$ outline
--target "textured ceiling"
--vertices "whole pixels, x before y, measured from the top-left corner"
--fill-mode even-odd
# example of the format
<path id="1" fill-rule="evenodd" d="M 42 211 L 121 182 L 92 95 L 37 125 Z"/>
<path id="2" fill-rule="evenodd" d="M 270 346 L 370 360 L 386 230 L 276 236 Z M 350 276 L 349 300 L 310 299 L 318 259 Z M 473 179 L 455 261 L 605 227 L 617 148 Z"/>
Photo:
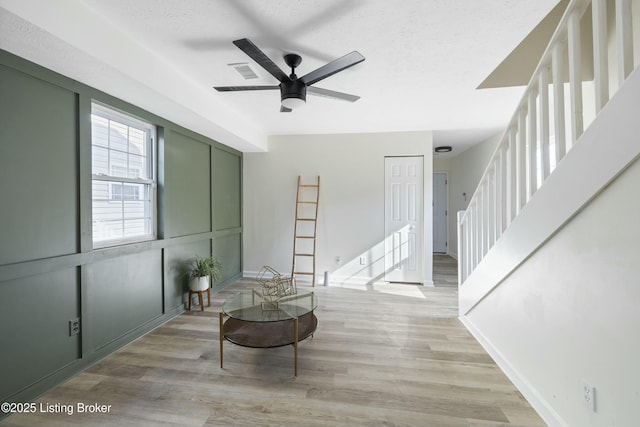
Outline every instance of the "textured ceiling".
<path id="1" fill-rule="evenodd" d="M 436 139 L 462 149 L 503 129 L 518 104 L 523 88 L 475 89 L 556 5 L 558 0 L 401 0 L 270 0 L 67 0 L 63 2 L 28 0 L 0 0 L 0 47 L 128 101 L 241 150 L 256 151 L 267 149 L 267 135 L 434 130 Z M 296 73 L 300 76 L 355 49 L 366 57 L 366 61 L 316 84 L 320 87 L 362 96 L 355 104 L 309 96 L 305 107 L 290 113 L 280 113 L 278 91 L 217 93 L 212 86 L 247 84 L 227 63 L 249 62 L 260 77 L 248 84 L 274 84 L 275 80 L 232 44 L 232 40 L 248 37 L 288 73 L 281 56 L 292 51 L 304 58 Z"/>

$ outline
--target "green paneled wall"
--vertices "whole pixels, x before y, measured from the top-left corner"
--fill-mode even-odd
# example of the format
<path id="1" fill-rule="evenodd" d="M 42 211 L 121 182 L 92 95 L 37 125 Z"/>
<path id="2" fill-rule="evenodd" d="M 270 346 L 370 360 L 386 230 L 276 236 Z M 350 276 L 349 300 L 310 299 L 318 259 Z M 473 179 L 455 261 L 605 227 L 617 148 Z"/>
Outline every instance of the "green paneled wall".
<path id="1" fill-rule="evenodd" d="M 0 65 L 0 91 L 2 99 L 0 106 L 0 242 L 12 242 L 0 246 L 0 265 L 76 252 L 78 243 L 77 190 L 77 95 L 70 91 Z"/>
<path id="2" fill-rule="evenodd" d="M 165 291 L 165 298 L 174 306 L 181 304 L 184 300 L 184 295 L 188 290 L 189 267 L 191 267 L 192 261 L 196 256 L 206 257 L 211 251 L 211 241 L 208 239 L 168 247 L 165 251 L 165 275 L 167 282 L 173 285 Z"/>
<path id="3" fill-rule="evenodd" d="M 93 314 L 92 318 L 94 337 L 91 344 L 95 351 L 120 337 L 129 331 L 157 317 L 161 316 L 163 312 L 162 295 L 162 266 L 161 251 L 147 251 L 97 262 L 93 264 L 93 279 L 88 304 Z"/>
<path id="4" fill-rule="evenodd" d="M 214 214 L 216 230 L 223 230 L 240 227 L 241 223 L 241 189 L 242 185 L 241 180 L 241 158 L 231 153 L 217 148 L 215 152 L 213 174 L 214 172 L 214 195 L 219 203 L 214 204 Z"/>
<path id="5" fill-rule="evenodd" d="M 0 401 L 27 401 L 183 311 L 187 295 L 187 269 L 195 255 L 215 254 L 224 261 L 223 281 L 215 286 L 220 289 L 241 276 L 241 182 L 242 154 L 134 106 L 0 50 L 0 344 Z M 91 160 L 90 109 L 92 99 L 159 126 L 158 240 L 93 250 L 91 239 Z M 70 337 L 68 321 L 81 317 L 81 333 Z"/>
<path id="6" fill-rule="evenodd" d="M 167 209 L 166 230 L 167 236 L 174 237 L 211 231 L 211 161 L 211 146 L 205 143 L 177 132 L 167 132 L 165 142 L 165 185 Z"/>
<path id="7" fill-rule="evenodd" d="M 69 320 L 80 317 L 78 273 L 76 268 L 69 268 L 50 273 L 25 277 L 0 283 L 0 335 L 1 339 L 0 362 L 0 396 L 6 397 L 37 381 L 42 377 L 76 360 L 80 355 L 80 335 L 69 336 Z"/>
<path id="8" fill-rule="evenodd" d="M 234 233 L 226 233 L 216 238 L 216 243 L 215 254 L 220 257 L 223 267 L 223 278 L 232 277 L 235 271 L 241 270 L 242 266 L 241 259 L 242 250 L 241 243 L 241 233 L 232 232 Z M 221 285 L 215 285 L 214 288 L 221 288 Z"/>

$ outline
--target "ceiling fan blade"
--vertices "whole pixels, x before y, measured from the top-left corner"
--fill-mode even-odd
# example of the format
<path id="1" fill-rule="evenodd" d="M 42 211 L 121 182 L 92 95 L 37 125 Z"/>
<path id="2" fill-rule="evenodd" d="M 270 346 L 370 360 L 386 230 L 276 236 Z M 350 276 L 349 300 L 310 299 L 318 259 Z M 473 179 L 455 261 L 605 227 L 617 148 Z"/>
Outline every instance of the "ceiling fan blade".
<path id="1" fill-rule="evenodd" d="M 244 52 L 279 81 L 289 81 L 290 79 L 275 63 L 254 44 L 249 39 L 246 38 L 237 40 L 232 43 Z"/>
<path id="2" fill-rule="evenodd" d="M 365 60 L 364 56 L 357 51 L 353 51 L 303 76 L 299 79 L 308 86 L 309 86 L 336 73 L 359 63 Z"/>
<path id="3" fill-rule="evenodd" d="M 343 100 L 345 101 L 354 102 L 361 98 L 358 96 L 336 91 L 321 88 L 313 86 L 309 86 L 311 87 L 307 87 L 307 93 L 312 95 L 319 96 L 334 99 Z"/>
<path id="4" fill-rule="evenodd" d="M 275 84 L 270 86 L 220 86 L 213 88 L 220 92 L 236 91 L 240 91 L 263 90 L 276 90 L 281 88 Z"/>
<path id="5" fill-rule="evenodd" d="M 281 105 L 280 110 L 280 112 L 292 112 L 292 109 L 286 107 Z"/>

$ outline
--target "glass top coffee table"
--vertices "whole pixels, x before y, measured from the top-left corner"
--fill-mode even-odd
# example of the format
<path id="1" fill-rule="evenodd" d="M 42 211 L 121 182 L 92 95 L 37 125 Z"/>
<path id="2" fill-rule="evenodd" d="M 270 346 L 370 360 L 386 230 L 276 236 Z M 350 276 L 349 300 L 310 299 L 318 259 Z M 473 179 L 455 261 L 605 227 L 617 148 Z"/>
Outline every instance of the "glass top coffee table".
<path id="1" fill-rule="evenodd" d="M 298 342 L 312 336 L 316 329 L 318 322 L 314 312 L 318 305 L 317 296 L 312 292 L 301 292 L 294 295 L 285 296 L 276 301 L 263 301 L 262 294 L 255 290 L 239 292 L 224 303 L 220 315 L 220 364 L 223 369 L 223 345 L 224 339 L 241 346 L 256 348 L 270 348 L 293 345 L 294 349 L 294 373 L 297 377 Z"/>

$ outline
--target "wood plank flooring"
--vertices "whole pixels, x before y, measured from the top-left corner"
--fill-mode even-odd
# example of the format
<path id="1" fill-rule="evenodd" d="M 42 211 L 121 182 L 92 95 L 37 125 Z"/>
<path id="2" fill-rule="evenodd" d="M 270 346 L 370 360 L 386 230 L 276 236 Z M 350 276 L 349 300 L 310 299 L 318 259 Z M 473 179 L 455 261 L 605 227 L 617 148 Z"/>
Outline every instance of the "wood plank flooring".
<path id="1" fill-rule="evenodd" d="M 447 255 L 439 254 L 433 254 L 433 278 L 435 286 L 451 286 L 457 288 L 458 284 L 457 267 L 457 261 L 453 258 Z"/>
<path id="2" fill-rule="evenodd" d="M 457 290 L 450 266 L 456 262 L 448 257 L 436 261 L 435 287 L 384 283 L 364 285 L 348 284 L 315 287 L 320 303 L 316 313 L 319 323 L 315 336 L 300 343 L 298 377 L 293 376 L 293 348 L 252 349 L 224 343 L 225 369 L 219 367 L 218 314 L 223 301 L 240 290 L 258 286 L 253 280 L 241 280 L 212 297 L 212 307 L 185 313 L 117 352 L 37 400 L 38 405 L 72 405 L 74 414 L 58 413 L 15 414 L 1 421 L 0 425 L 13 426 L 386 426 L 544 426 L 543 422 L 481 347 L 457 320 Z M 77 402 L 111 405 L 109 413 L 76 413 Z"/>

